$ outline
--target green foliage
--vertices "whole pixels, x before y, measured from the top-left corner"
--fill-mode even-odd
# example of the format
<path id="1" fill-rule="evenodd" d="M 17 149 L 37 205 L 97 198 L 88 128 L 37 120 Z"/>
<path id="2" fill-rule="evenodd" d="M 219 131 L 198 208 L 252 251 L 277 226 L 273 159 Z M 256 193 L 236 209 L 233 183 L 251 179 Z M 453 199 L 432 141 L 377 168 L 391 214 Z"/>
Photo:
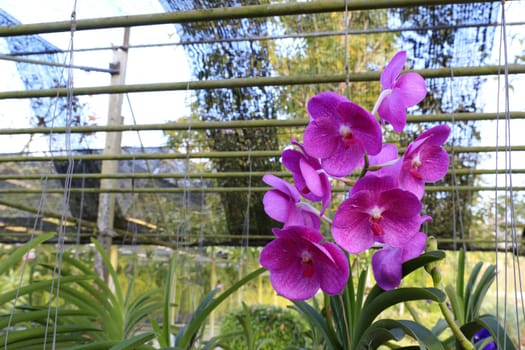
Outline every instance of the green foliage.
<path id="1" fill-rule="evenodd" d="M 456 277 L 455 286 L 447 285 L 445 288 L 455 320 L 467 339 L 471 339 L 474 334 L 484 328 L 489 331 L 501 350 L 503 348 L 511 350 L 515 348 L 508 334 L 499 323 L 496 317 L 492 315 L 481 315 L 480 311 L 482 306 L 483 301 L 489 289 L 496 277 L 496 265 L 488 265 L 483 272 L 483 262 L 479 262 L 473 267 L 467 280 L 465 280 L 466 266 L 466 254 L 464 250 L 460 250 L 458 256 L 458 268 Z M 453 345 L 455 341 L 454 337 L 449 337 L 444 343 Z M 439 327 L 435 327 L 437 335 L 443 330 Z M 505 348 L 502 344 L 506 344 Z"/>
<path id="2" fill-rule="evenodd" d="M 158 296 L 158 291 L 154 289 L 141 293 L 136 297 L 131 297 L 133 286 L 133 278 L 126 285 L 120 285 L 116 271 L 109 263 L 109 259 L 98 242 L 94 241 L 96 248 L 102 255 L 114 282 L 114 292 L 107 283 L 93 273 L 92 265 L 66 253 L 62 255 L 58 266 L 47 264 L 40 265 L 52 273 L 39 278 L 0 294 L 0 306 L 16 302 L 16 307 L 0 317 L 0 328 L 4 330 L 0 335 L 0 341 L 11 349 L 45 349 L 49 348 L 64 349 L 152 349 L 146 343 L 154 337 L 152 332 L 140 332 L 144 320 L 159 310 L 161 306 Z M 0 262 L 0 272 L 8 271 L 10 266 L 17 264 L 28 251 L 40 243 L 52 237 L 52 235 L 42 235 L 15 250 Z M 30 296 L 23 300 L 20 296 Z M 32 299 L 31 304 L 25 302 Z M 42 300 L 42 304 L 34 303 Z"/>
<path id="3" fill-rule="evenodd" d="M 408 287 L 385 291 L 376 285 L 365 295 L 366 271 L 362 271 L 355 287 L 353 279 L 350 279 L 347 286 L 341 295 L 331 296 L 321 312 L 305 302 L 294 302 L 295 306 L 304 316 L 313 328 L 320 329 L 325 349 L 344 350 L 365 348 L 374 350 L 384 343 L 393 340 L 398 341 L 407 336 L 412 338 L 422 346 L 426 346 L 430 349 L 444 349 L 437 337 L 429 330 L 420 324 L 407 320 L 393 320 L 387 319 L 377 320 L 378 316 L 386 310 L 396 304 L 413 300 L 430 300 L 442 303 L 445 299 L 445 294 L 436 288 L 412 288 Z M 403 277 L 428 264 L 444 259 L 444 253 L 440 251 L 434 251 L 426 253 L 415 259 L 406 262 L 403 266 Z"/>
<path id="4" fill-rule="evenodd" d="M 233 310 L 225 316 L 222 322 L 220 340 L 219 344 L 226 349 L 239 350 L 243 349 L 254 350 L 286 349 L 288 347 L 293 346 L 301 348 L 307 346 L 306 326 L 301 318 L 298 317 L 297 313 L 285 308 L 275 306 L 257 305 L 246 306 L 244 303 L 243 308 L 238 310 Z"/>

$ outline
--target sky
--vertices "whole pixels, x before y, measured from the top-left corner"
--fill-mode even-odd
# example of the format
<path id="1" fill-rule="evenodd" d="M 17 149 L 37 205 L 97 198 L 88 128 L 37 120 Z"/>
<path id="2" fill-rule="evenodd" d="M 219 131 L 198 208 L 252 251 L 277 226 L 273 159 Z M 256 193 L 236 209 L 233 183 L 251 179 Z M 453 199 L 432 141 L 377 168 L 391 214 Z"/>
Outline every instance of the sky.
<path id="1" fill-rule="evenodd" d="M 126 84 L 145 83 L 188 81 L 191 77 L 182 46 L 170 46 L 144 49 L 138 48 L 129 50 L 126 78 Z M 122 115 L 126 124 L 138 124 L 163 123 L 174 120 L 189 113 L 186 107 L 190 93 L 181 92 L 133 93 L 124 98 Z M 70 20 L 73 9 L 73 2 L 69 0 L 51 0 L 47 1 L 33 0 L 0 0 L 0 7 L 23 23 L 35 23 Z M 164 12 L 157 0 L 130 1 L 126 0 L 77 0 L 76 15 L 78 19 L 154 13 Z M 80 31 L 74 32 L 73 43 L 75 49 L 122 45 L 124 29 L 103 29 L 105 30 Z M 135 45 L 177 42 L 174 25 L 131 27 L 130 44 Z M 0 100 L 0 119 L 10 121 L 2 127 L 28 127 L 31 113 L 27 100 Z M 73 61 L 74 65 L 102 68 L 108 68 L 113 59 L 111 50 L 100 51 L 74 52 Z M 81 103 L 85 103 L 89 113 L 94 115 L 96 124 L 105 126 L 108 107 L 108 96 L 99 95 L 79 96 Z M 123 133 L 122 146 L 139 146 L 141 141 L 144 146 L 158 146 L 164 144 L 166 140 L 161 131 L 141 132 L 140 141 L 135 132 Z M 74 86 L 79 87 L 109 85 L 111 77 L 109 73 L 90 72 L 74 69 Z M 25 89 L 18 77 L 14 62 L 0 60 L 0 70 L 4 76 L 0 81 L 0 89 L 4 91 Z M 61 49 L 68 49 L 70 40 L 70 33 L 42 34 L 41 37 Z M 21 151 L 28 140 L 28 136 L 16 136 L 8 142 L 9 147 L 3 149 L 4 153 Z M 48 148 L 48 138 L 40 136 L 32 142 L 32 151 Z M 101 133 L 90 143 L 93 148 L 103 148 L 105 134 Z M 7 53 L 4 40 L 0 38 L 0 53 Z M 21 116 L 13 117 L 12 110 L 20 111 Z"/>

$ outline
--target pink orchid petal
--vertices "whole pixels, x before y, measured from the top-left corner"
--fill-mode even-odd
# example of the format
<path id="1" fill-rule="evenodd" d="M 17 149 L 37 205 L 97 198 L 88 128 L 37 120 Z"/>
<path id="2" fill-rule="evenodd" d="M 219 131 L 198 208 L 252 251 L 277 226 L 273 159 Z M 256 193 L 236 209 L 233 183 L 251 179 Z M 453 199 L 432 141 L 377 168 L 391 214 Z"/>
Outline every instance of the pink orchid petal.
<path id="1" fill-rule="evenodd" d="M 394 179 L 395 181 L 396 186 L 398 186 L 400 176 L 403 164 L 403 158 L 399 158 L 396 162 L 388 166 L 384 167 L 379 170 L 374 172 L 377 176 L 382 177 L 390 177 Z"/>
<path id="2" fill-rule="evenodd" d="M 311 120 L 315 120 L 321 118 L 330 119 L 337 118 L 336 108 L 339 103 L 347 100 L 342 96 L 333 92 L 322 92 L 309 99 L 307 105 L 307 109 L 311 117 Z"/>
<path id="3" fill-rule="evenodd" d="M 415 258 L 421 255 L 424 251 L 426 246 L 427 236 L 424 232 L 417 232 L 408 242 L 403 248 L 402 263 Z"/>
<path id="4" fill-rule="evenodd" d="M 403 104 L 399 101 L 393 93 L 390 95 L 385 97 L 380 105 L 378 109 L 378 113 L 381 118 L 382 119 L 390 123 L 396 132 L 401 132 L 404 128 L 406 124 L 406 109 Z"/>
<path id="5" fill-rule="evenodd" d="M 365 149 L 369 154 L 374 155 L 381 151 L 382 141 L 382 132 L 379 124 L 372 114 L 357 104 L 349 101 L 344 101 L 339 104 L 337 108 L 338 111 L 341 115 L 346 123 L 350 125 L 352 132 L 355 136 L 363 145 Z"/>
<path id="6" fill-rule="evenodd" d="M 321 213 L 319 214 L 323 215 L 325 211 L 328 207 L 330 205 L 331 199 L 331 184 L 329 179 L 327 175 L 323 174 L 321 177 L 322 185 L 324 189 L 325 193 L 322 200 L 322 204 Z"/>
<path id="7" fill-rule="evenodd" d="M 447 174 L 449 163 L 449 157 L 447 151 L 441 147 L 434 146 L 425 148 L 421 151 L 420 155 L 422 163 L 419 167 L 419 173 L 422 179 L 426 182 L 433 182 L 437 181 L 441 179 Z"/>
<path id="8" fill-rule="evenodd" d="M 317 231 L 302 227 L 294 226 L 283 229 L 274 229 L 277 238 L 264 247 L 260 255 L 260 264 L 270 271 L 270 280 L 275 290 L 280 294 L 292 300 L 303 300 L 313 297 L 320 288 L 331 294 L 340 292 L 346 283 L 349 275 L 348 263 L 344 259 L 344 253 L 337 247 L 328 242 L 322 245 L 315 242 L 322 235 Z"/>
<path id="9" fill-rule="evenodd" d="M 410 107 L 415 105 L 422 101 L 425 97 L 427 93 L 425 82 L 422 76 L 417 73 L 413 72 L 409 72 L 400 76 L 395 85 L 392 95 L 397 99 L 399 99 L 399 103 L 403 105 L 404 108 Z"/>
<path id="10" fill-rule="evenodd" d="M 404 190 L 408 191 L 414 194 L 418 199 L 422 199 L 424 192 L 425 185 L 424 181 L 413 176 L 409 172 L 404 172 L 400 174 L 399 181 L 400 188 Z"/>
<path id="11" fill-rule="evenodd" d="M 384 143 L 381 150 L 377 155 L 369 155 L 369 165 L 378 165 L 382 164 L 398 159 L 398 151 L 397 147 L 393 144 L 388 143 Z"/>
<path id="12" fill-rule="evenodd" d="M 367 191 L 362 191 L 346 200 L 340 206 L 333 217 L 332 228 L 332 234 L 335 242 L 349 252 L 354 254 L 358 254 L 372 246 L 374 242 L 373 234 L 370 229 L 369 214 L 365 212 L 354 209 L 357 208 L 366 208 L 370 206 L 370 202 Z"/>
<path id="13" fill-rule="evenodd" d="M 325 158 L 330 156 L 337 150 L 339 139 L 339 134 L 336 128 L 337 126 L 334 121 L 327 118 L 323 118 L 318 121 L 310 122 L 306 128 L 304 134 L 304 146 L 307 153 L 309 155 L 316 158 Z"/>
<path id="14" fill-rule="evenodd" d="M 374 254 L 372 258 L 372 269 L 378 286 L 385 290 L 392 290 L 399 286 L 402 278 L 402 265 L 401 261 L 402 257 L 402 248 L 385 247 Z"/>
<path id="15" fill-rule="evenodd" d="M 401 72 L 406 62 L 407 56 L 406 51 L 400 51 L 394 55 L 394 56 L 387 65 L 382 73 L 380 77 L 380 81 L 383 89 L 390 89 L 394 84 L 395 80 Z"/>
<path id="16" fill-rule="evenodd" d="M 427 130 L 417 137 L 416 140 L 419 140 L 427 137 L 431 137 L 431 139 L 430 143 L 433 145 L 443 145 L 448 138 L 450 134 L 451 130 L 449 126 L 445 124 L 441 124 L 433 127 Z"/>
<path id="17" fill-rule="evenodd" d="M 293 173 L 299 173 L 300 171 L 299 165 L 299 161 L 303 156 L 299 151 L 291 149 L 288 149 L 283 151 L 281 156 L 282 158 L 282 162 L 285 167 Z"/>
<path id="18" fill-rule="evenodd" d="M 297 205 L 290 204 L 289 208 L 287 211 L 287 216 L 284 222 L 284 227 L 295 226 L 302 226 L 318 230 L 320 227 L 320 219 L 318 215 L 307 210 L 303 210 L 302 208 L 295 206 Z"/>
<path id="19" fill-rule="evenodd" d="M 370 198 L 376 193 L 378 193 L 393 189 L 397 187 L 397 183 L 393 177 L 382 177 L 370 174 L 358 180 L 354 185 L 351 190 L 351 194 L 361 191 L 370 191 L 369 197 L 371 201 L 378 200 Z"/>
<path id="20" fill-rule="evenodd" d="M 325 265 L 323 270 L 324 272 L 320 277 L 320 286 L 323 291 L 330 295 L 335 295 L 341 293 L 345 287 L 349 276 L 349 268 L 348 261 L 345 255 L 338 246 L 330 242 L 327 242 L 322 245 L 330 255 L 335 264 Z"/>
<path id="21" fill-rule="evenodd" d="M 320 288 L 320 281 L 316 278 L 305 278 L 302 276 L 303 270 L 299 262 L 296 262 L 291 265 L 289 269 L 285 271 L 272 271 L 270 274 L 270 281 L 276 292 L 281 295 L 291 300 L 304 300 L 312 298 Z"/>
<path id="22" fill-rule="evenodd" d="M 300 159 L 299 164 L 300 170 L 305 182 L 307 188 L 316 196 L 320 198 L 324 195 L 324 190 L 321 182 L 320 175 L 315 168 L 310 165 L 305 159 Z"/>
<path id="23" fill-rule="evenodd" d="M 260 265 L 269 270 L 281 270 L 289 268 L 295 262 L 297 253 L 292 245 L 287 241 L 283 239 L 275 239 L 267 244 L 262 250 L 259 257 Z"/>
<path id="24" fill-rule="evenodd" d="M 273 219 L 280 222 L 285 222 L 289 216 L 288 207 L 289 209 L 290 198 L 284 194 L 280 191 L 276 190 L 270 190 L 264 194 L 263 201 L 264 209 L 267 215 Z"/>
<path id="25" fill-rule="evenodd" d="M 323 158 L 321 162 L 323 169 L 329 174 L 333 176 L 342 177 L 346 176 L 352 172 L 356 168 L 359 163 L 359 160 L 363 158 L 365 152 L 361 144 L 357 143 L 350 145 L 347 147 L 340 143 L 337 149 L 331 157 L 327 158 Z"/>
<path id="26" fill-rule="evenodd" d="M 262 177 L 263 182 L 288 195 L 292 199 L 297 203 L 300 199 L 300 195 L 296 188 L 289 183 L 282 179 L 272 174 L 267 174 Z"/>
<path id="27" fill-rule="evenodd" d="M 297 226 L 291 226 L 285 229 L 279 229 L 277 228 L 273 229 L 273 233 L 278 237 L 284 238 L 295 238 L 307 240 L 316 243 L 320 243 L 323 238 L 322 234 L 317 230 L 305 227 Z"/>

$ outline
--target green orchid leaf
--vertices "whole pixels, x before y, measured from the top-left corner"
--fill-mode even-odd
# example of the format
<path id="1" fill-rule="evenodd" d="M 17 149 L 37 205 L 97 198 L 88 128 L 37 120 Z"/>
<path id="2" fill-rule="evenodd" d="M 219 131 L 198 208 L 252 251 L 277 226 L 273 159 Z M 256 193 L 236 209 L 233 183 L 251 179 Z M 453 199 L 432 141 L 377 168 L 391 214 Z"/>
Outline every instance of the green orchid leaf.
<path id="1" fill-rule="evenodd" d="M 108 255 L 104 248 L 98 240 L 92 238 L 91 240 L 100 255 L 109 274 L 111 278 L 114 282 L 113 284 L 115 289 L 114 294 L 117 300 L 117 303 L 122 307 L 125 303 L 124 296 L 120 285 L 118 282 L 118 277 L 116 272 L 112 265 Z"/>
<path id="2" fill-rule="evenodd" d="M 490 265 L 485 271 L 479 281 L 476 285 L 469 300 L 470 302 L 467 309 L 467 320 L 471 320 L 477 318 L 479 314 L 482 302 L 486 295 L 490 287 L 493 283 L 496 277 L 496 265 Z"/>
<path id="3" fill-rule="evenodd" d="M 78 324 L 76 325 L 59 325 L 55 326 L 51 325 L 48 327 L 44 326 L 18 330 L 14 330 L 0 336 L 0 344 L 6 344 L 8 349 L 13 349 L 18 345 L 19 347 L 22 343 L 26 346 L 28 345 L 26 341 L 37 341 L 43 345 L 46 340 L 49 344 L 53 343 L 52 334 L 56 334 L 56 337 L 60 337 L 61 335 L 75 333 L 78 339 L 82 333 L 91 332 L 96 332 L 101 331 L 101 329 L 90 324 Z M 45 338 L 47 334 L 49 338 Z"/>
<path id="4" fill-rule="evenodd" d="M 400 328 L 387 328 L 383 327 L 379 324 L 375 324 L 367 329 L 360 342 L 358 345 L 358 348 L 369 349 L 376 349 L 380 346 L 392 340 L 397 341 L 401 340 L 405 335 L 404 331 Z"/>
<path id="5" fill-rule="evenodd" d="M 199 305 L 193 316 L 187 325 L 178 332 L 176 338 L 175 346 L 184 349 L 189 349 L 200 328 L 203 326 L 206 319 L 212 311 L 228 297 L 244 285 L 261 274 L 266 271 L 264 268 L 259 268 L 246 276 L 224 291 L 215 298 L 214 297 L 218 291 L 217 289 L 209 293 Z"/>
<path id="6" fill-rule="evenodd" d="M 109 350 L 132 350 L 137 349 L 141 346 L 144 346 L 146 342 L 154 338 L 155 334 L 152 332 L 147 332 L 145 333 L 139 334 L 132 337 L 123 341 L 116 345 L 112 346 Z M 152 346 L 149 348 L 154 349 L 154 347 Z"/>
<path id="7" fill-rule="evenodd" d="M 465 277 L 466 254 L 464 249 L 460 249 L 458 253 L 458 267 L 457 265 L 458 271 L 456 277 L 456 295 L 458 296 L 458 300 L 463 306 L 465 301 L 464 299 Z"/>
<path id="8" fill-rule="evenodd" d="M 469 313 L 469 309 L 472 303 L 471 299 L 476 283 L 476 281 L 481 270 L 483 264 L 482 262 L 478 262 L 473 268 L 470 275 L 466 285 L 464 295 L 463 295 L 465 306 L 465 315 L 466 317 Z"/>
<path id="9" fill-rule="evenodd" d="M 54 236 L 54 233 L 45 234 L 39 235 L 34 238 L 23 245 L 17 248 L 13 251 L 4 259 L 0 263 L 0 274 L 3 274 L 11 269 L 22 259 L 25 254 L 38 245 L 43 242 L 48 240 Z"/>
<path id="10" fill-rule="evenodd" d="M 359 344 L 358 344 L 357 348 L 365 348 L 374 349 L 385 343 L 386 341 L 393 340 L 400 341 L 405 334 L 417 341 L 421 350 L 445 350 L 445 348 L 436 336 L 428 329 L 416 322 L 408 320 L 398 320 L 384 319 L 376 322 L 370 327 L 368 328 Z M 387 333 L 381 333 L 386 337 L 380 341 L 374 338 L 376 336 L 375 331 L 376 329 L 385 330 L 391 333 L 394 337 L 387 339 Z M 367 347 L 369 344 L 373 344 L 373 347 Z"/>
<path id="11" fill-rule="evenodd" d="M 372 323 L 383 311 L 396 304 L 402 302 L 417 300 L 429 300 L 437 302 L 442 302 L 446 299 L 446 295 L 441 290 L 434 288 L 399 288 L 388 291 L 384 291 L 372 300 L 365 303 L 361 312 L 361 316 L 355 330 L 354 339 L 358 339 L 363 335 L 365 331 Z"/>
<path id="12" fill-rule="evenodd" d="M 479 331 L 484 328 L 490 333 L 493 339 L 496 343 L 498 349 L 513 350 L 517 350 L 515 345 L 505 329 L 498 321 L 496 317 L 492 315 L 484 315 L 462 326 L 461 329 L 465 335 L 468 339 L 472 339 L 475 333 Z"/>
<path id="13" fill-rule="evenodd" d="M 441 335 L 448 327 L 448 323 L 443 319 L 439 319 L 436 323 L 432 328 L 431 332 L 437 336 Z"/>
<path id="14" fill-rule="evenodd" d="M 460 325 L 465 323 L 465 319 L 466 317 L 465 312 L 465 308 L 463 304 L 463 299 L 452 286 L 449 285 L 445 287 L 445 291 L 449 299 L 451 305 L 452 311 L 457 321 Z"/>
<path id="15" fill-rule="evenodd" d="M 309 323 L 313 329 L 319 329 L 326 340 L 326 342 L 328 349 L 335 350 L 342 350 L 343 348 L 341 344 L 336 337 L 336 336 L 327 323 L 325 317 L 321 314 L 309 304 L 303 301 L 294 301 L 295 308 L 304 316 Z"/>

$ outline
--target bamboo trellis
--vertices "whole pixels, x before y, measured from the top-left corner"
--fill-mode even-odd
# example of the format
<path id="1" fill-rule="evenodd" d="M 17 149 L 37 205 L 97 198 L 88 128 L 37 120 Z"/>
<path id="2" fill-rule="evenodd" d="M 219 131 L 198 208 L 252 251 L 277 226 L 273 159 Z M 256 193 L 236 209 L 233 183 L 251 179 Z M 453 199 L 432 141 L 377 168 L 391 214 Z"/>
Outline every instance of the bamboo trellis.
<path id="1" fill-rule="evenodd" d="M 291 15 L 381 9 L 393 7 L 408 7 L 466 3 L 460 0 L 396 0 L 358 1 L 331 0 L 212 9 L 102 18 L 46 23 L 26 24 L 0 27 L 0 37 L 68 32 L 74 27 L 74 31 L 184 23 L 225 19 L 256 18 Z M 37 98 L 91 95 L 171 91 L 189 91 L 207 89 L 232 89 L 244 87 L 286 86 L 310 84 L 323 84 L 378 81 L 380 72 L 352 72 L 352 74 L 329 74 L 306 76 L 281 76 L 211 80 L 140 84 L 123 84 L 119 85 L 8 91 L 0 91 L 0 100 Z M 241 193 L 266 191 L 267 187 L 231 187 L 225 188 L 214 186 L 169 188 L 152 186 L 146 187 L 137 187 L 132 183 L 136 180 L 167 179 L 194 180 L 240 177 L 262 177 L 264 172 L 245 173 L 241 172 L 219 173 L 192 172 L 178 173 L 115 173 L 105 174 L 91 173 L 66 175 L 62 174 L 46 174 L 42 172 L 35 174 L 0 174 L 0 181 L 37 181 L 43 178 L 61 180 L 67 177 L 74 179 L 109 179 L 129 180 L 129 185 L 118 188 L 70 188 L 70 193 L 98 193 L 102 192 L 123 193 L 206 193 L 237 192 Z M 0 135 L 18 135 L 112 132 L 171 131 L 274 127 L 285 129 L 304 128 L 308 119 L 290 120 L 260 120 L 217 122 L 192 122 L 112 126 L 44 127 L 9 129 L 0 129 Z M 107 155 L 98 154 L 0 155 L 0 164 L 14 162 L 43 163 L 52 161 L 157 160 L 204 160 L 215 158 L 279 157 L 282 150 L 241 150 L 216 152 L 172 152 Z M 435 78 L 496 76 L 504 73 L 515 76 L 525 74 L 525 64 L 511 64 L 504 66 L 457 67 L 417 70 L 424 78 Z M 516 120 L 525 119 L 525 111 L 511 111 L 507 113 L 472 113 L 442 114 L 426 116 L 408 116 L 408 123 L 430 122 Z M 428 191 L 505 191 L 504 186 L 444 186 L 439 184 L 428 187 Z M 525 169 L 459 169 L 453 170 L 456 175 L 466 175 L 525 174 Z M 495 153 L 507 150 L 497 145 L 491 146 L 456 146 L 448 151 L 455 153 Z M 25 195 L 41 193 L 43 189 L 37 188 L 32 184 L 25 187 L 0 189 L 0 195 L 9 194 Z M 45 188 L 45 194 L 60 194 L 64 190 L 59 188 Z M 515 145 L 510 149 L 514 152 L 525 152 L 525 145 Z M 512 190 L 524 192 L 525 188 L 518 184 Z M 290 176 L 285 172 L 274 172 L 281 176 Z M 348 189 L 337 188 L 342 192 Z M 488 0 L 483 2 L 497 2 Z M 346 32 L 338 35 L 350 34 Z"/>

